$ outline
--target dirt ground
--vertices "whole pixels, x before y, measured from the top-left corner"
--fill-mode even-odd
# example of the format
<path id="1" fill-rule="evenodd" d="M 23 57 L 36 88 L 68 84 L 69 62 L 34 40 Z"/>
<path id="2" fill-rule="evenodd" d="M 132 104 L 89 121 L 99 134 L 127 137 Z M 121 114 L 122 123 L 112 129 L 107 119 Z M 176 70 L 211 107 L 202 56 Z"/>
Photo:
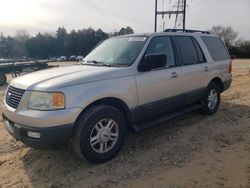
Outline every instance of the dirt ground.
<path id="1" fill-rule="evenodd" d="M 231 89 L 223 93 L 221 105 L 217 114 L 212 116 L 206 117 L 195 112 L 163 124 L 140 133 L 130 133 L 122 150 L 118 156 L 113 160 L 104 164 L 98 165 L 94 165 L 79 159 L 70 145 L 66 148 L 62 150 L 52 151 L 43 151 L 29 148 L 21 143 L 14 140 L 3 127 L 2 119 L 0 122 L 0 187 L 49 187 L 53 188 L 66 187 L 155 187 L 163 188 L 206 187 L 221 187 L 250 188 L 250 71 L 250 60 L 234 60 L 233 84 Z M 0 88 L 0 101 L 2 102 L 6 86 Z"/>

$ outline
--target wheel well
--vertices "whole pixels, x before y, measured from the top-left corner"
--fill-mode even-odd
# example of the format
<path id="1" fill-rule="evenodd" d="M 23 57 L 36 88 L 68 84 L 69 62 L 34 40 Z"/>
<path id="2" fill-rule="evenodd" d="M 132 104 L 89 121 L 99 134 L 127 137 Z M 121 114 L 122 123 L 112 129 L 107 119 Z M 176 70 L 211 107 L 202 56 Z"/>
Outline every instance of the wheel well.
<path id="1" fill-rule="evenodd" d="M 111 106 L 115 108 L 120 111 L 123 115 L 126 121 L 128 126 L 130 126 L 132 122 L 132 117 L 131 112 L 125 102 L 124 103 L 121 99 L 115 98 L 109 97 L 111 98 L 106 98 L 100 99 L 90 104 L 83 110 L 81 114 L 87 109 L 93 106 L 100 105 L 106 105 Z"/>
<path id="2" fill-rule="evenodd" d="M 210 83 L 214 82 L 214 83 L 218 84 L 219 88 L 220 86 L 221 92 L 222 92 L 224 88 L 224 86 L 222 80 L 219 78 L 217 77 L 213 79 L 213 81 L 212 79 Z"/>

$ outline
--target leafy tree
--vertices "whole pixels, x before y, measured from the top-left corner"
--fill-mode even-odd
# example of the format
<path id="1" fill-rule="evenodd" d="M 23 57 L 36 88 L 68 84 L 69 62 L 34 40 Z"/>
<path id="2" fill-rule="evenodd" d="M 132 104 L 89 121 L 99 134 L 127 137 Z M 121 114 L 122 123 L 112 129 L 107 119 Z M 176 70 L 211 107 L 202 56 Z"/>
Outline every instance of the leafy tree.
<path id="1" fill-rule="evenodd" d="M 239 41 L 236 46 L 234 46 L 230 49 L 230 53 L 233 55 L 234 55 L 239 58 L 250 58 L 250 41 Z"/>
<path id="2" fill-rule="evenodd" d="M 21 42 L 25 42 L 26 41 L 29 39 L 30 39 L 31 36 L 30 35 L 27 31 L 22 29 L 23 30 L 17 30 L 15 36 L 13 37 L 17 40 Z"/>
<path id="3" fill-rule="evenodd" d="M 132 28 L 128 26 L 129 27 L 123 28 L 121 28 L 119 32 L 116 32 L 112 35 L 117 36 L 124 35 L 133 34 L 134 32 Z"/>
<path id="4" fill-rule="evenodd" d="M 15 44 L 16 52 L 17 57 L 25 57 L 27 56 L 27 52 L 25 48 L 25 42 L 30 39 L 30 36 L 26 30 L 18 30 L 17 32 L 16 30 L 16 35 L 14 37 L 16 45 Z"/>
<path id="5" fill-rule="evenodd" d="M 6 38 L 1 32 L 0 41 L 0 58 L 17 58 L 22 57 L 26 55 L 26 51 L 24 45 L 24 41 L 27 39 L 22 38 L 21 35 L 20 35 L 13 37 L 7 36 Z M 22 36 L 24 36 L 23 34 Z M 18 38 L 19 37 L 21 38 Z"/>
<path id="6" fill-rule="evenodd" d="M 26 41 L 26 49 L 30 56 L 36 58 L 45 58 L 49 57 L 67 55 L 65 56 L 78 55 L 87 55 L 91 49 L 93 49 L 99 42 L 104 40 L 108 38 L 108 34 L 99 29 L 95 31 L 93 28 L 84 29 L 76 31 L 72 30 L 69 34 L 64 27 L 59 27 L 57 31 L 55 36 L 47 34 L 42 34 L 40 33 L 34 37 Z"/>
<path id="7" fill-rule="evenodd" d="M 68 35 L 66 29 L 63 27 L 59 27 L 57 31 L 56 32 L 57 49 L 57 51 L 56 55 L 58 55 L 65 54 L 66 50 L 66 46 L 68 45 Z"/>
<path id="8" fill-rule="evenodd" d="M 68 56 L 73 55 L 86 55 L 99 43 L 110 36 L 101 29 L 95 30 L 92 28 L 83 29 L 78 31 L 72 30 L 69 34 L 64 27 L 59 27 L 57 30 L 55 35 L 44 33 L 45 34 L 39 33 L 32 37 L 24 30 L 17 31 L 15 37 L 4 37 L 2 33 L 0 36 L 0 58 L 21 58 L 27 56 L 33 58 L 43 58 L 58 57 L 64 55 Z M 121 30 L 117 33 L 111 35 L 121 35 L 134 33 L 131 27 L 121 28 Z"/>

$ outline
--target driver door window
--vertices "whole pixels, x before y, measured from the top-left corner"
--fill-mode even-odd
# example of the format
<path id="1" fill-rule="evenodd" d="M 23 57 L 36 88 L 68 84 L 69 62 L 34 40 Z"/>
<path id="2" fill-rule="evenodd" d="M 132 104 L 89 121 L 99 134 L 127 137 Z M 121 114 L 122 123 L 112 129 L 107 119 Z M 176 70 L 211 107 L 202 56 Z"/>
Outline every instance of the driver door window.
<path id="1" fill-rule="evenodd" d="M 152 39 L 151 42 L 148 47 L 146 51 L 146 55 L 151 54 L 162 54 L 166 55 L 167 59 L 167 65 L 168 67 L 175 66 L 175 62 L 174 51 L 172 45 L 172 43 L 170 37 L 156 37 Z"/>

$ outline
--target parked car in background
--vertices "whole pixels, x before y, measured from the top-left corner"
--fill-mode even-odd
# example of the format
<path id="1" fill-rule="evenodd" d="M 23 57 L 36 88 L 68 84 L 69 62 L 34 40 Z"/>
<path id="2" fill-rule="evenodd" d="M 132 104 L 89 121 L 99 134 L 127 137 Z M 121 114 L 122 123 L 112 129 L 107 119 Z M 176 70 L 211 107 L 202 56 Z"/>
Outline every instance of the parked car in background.
<path id="1" fill-rule="evenodd" d="M 72 55 L 72 57 L 71 55 L 69 60 L 72 61 L 76 61 L 77 60 L 77 56 L 76 55 Z"/>
<path id="2" fill-rule="evenodd" d="M 57 58 L 56 57 L 52 57 L 48 60 L 53 61 L 57 61 Z"/>
<path id="3" fill-rule="evenodd" d="M 127 130 L 132 129 L 136 131 L 141 131 L 165 121 L 198 109 L 203 115 L 211 115 L 216 113 L 219 107 L 221 93 L 230 87 L 232 80 L 232 63 L 227 48 L 219 36 L 208 32 L 186 30 L 166 30 L 166 32 L 146 34 L 122 36 L 109 39 L 105 41 L 96 48 L 78 65 L 67 67 L 62 67 L 30 74 L 12 80 L 6 92 L 2 109 L 5 126 L 10 134 L 27 145 L 33 147 L 49 148 L 65 145 L 71 140 L 76 153 L 82 158 L 84 157 L 88 160 L 97 163 L 105 162 L 115 157 L 123 145 L 126 136 Z"/>
<path id="4" fill-rule="evenodd" d="M 77 56 L 76 61 L 78 61 L 78 62 L 83 60 L 83 56 Z"/>
<path id="5" fill-rule="evenodd" d="M 58 58 L 57 57 L 57 61 L 64 62 L 62 61 L 67 61 L 67 57 L 66 56 L 62 56 Z"/>

